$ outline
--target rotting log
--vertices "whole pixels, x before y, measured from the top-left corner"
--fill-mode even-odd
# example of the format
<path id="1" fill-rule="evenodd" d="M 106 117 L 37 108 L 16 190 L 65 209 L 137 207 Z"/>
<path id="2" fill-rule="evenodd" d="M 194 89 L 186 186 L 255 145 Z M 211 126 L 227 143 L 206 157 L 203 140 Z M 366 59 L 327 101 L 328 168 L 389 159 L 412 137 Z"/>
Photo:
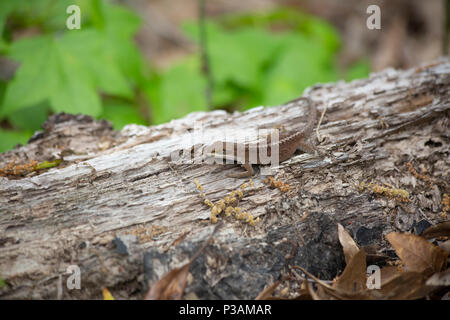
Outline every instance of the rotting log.
<path id="1" fill-rule="evenodd" d="M 45 298 L 84 299 L 101 298 L 101 289 L 106 286 L 116 298 L 142 298 L 148 288 L 166 272 L 185 263 L 213 230 L 210 213 L 194 183 L 197 178 L 207 198 L 216 202 L 249 180 L 229 178 L 227 174 L 241 169 L 234 165 L 213 165 L 170 162 L 170 154 L 191 147 L 189 137 L 196 123 L 202 121 L 206 144 L 210 132 L 232 128 L 247 129 L 273 126 L 277 124 L 296 127 L 292 120 L 304 116 L 302 107 L 293 105 L 269 108 L 258 107 L 245 112 L 229 114 L 223 111 L 197 112 L 165 124 L 149 127 L 130 125 L 116 133 L 106 121 L 95 121 L 88 116 L 63 114 L 53 115 L 28 143 L 0 155 L 0 168 L 11 168 L 18 164 L 63 158 L 64 162 L 55 168 L 30 172 L 23 176 L 11 175 L 0 177 L 0 276 L 6 284 L 0 290 L 0 298 Z M 320 154 L 304 154 L 300 152 L 280 166 L 274 178 L 290 188 L 283 192 L 264 183 L 266 176 L 253 176 L 254 185 L 245 189 L 239 207 L 262 220 L 254 227 L 221 214 L 218 218 L 225 223 L 205 251 L 192 265 L 185 297 L 204 299 L 254 299 L 262 289 L 288 273 L 290 266 L 301 266 L 322 279 L 331 280 L 343 270 L 345 261 L 337 236 L 337 223 L 344 225 L 360 246 L 365 246 L 374 253 L 373 257 L 388 256 L 393 253 L 383 235 L 391 231 L 418 232 L 424 226 L 449 219 L 442 206 L 443 194 L 449 194 L 449 161 L 450 60 L 446 58 L 427 65 L 406 71 L 388 69 L 361 80 L 314 85 L 303 93 L 315 101 L 320 115 L 326 108 L 319 130 L 311 136 Z M 67 269 L 72 264 L 81 269 L 81 290 L 66 288 Z"/>

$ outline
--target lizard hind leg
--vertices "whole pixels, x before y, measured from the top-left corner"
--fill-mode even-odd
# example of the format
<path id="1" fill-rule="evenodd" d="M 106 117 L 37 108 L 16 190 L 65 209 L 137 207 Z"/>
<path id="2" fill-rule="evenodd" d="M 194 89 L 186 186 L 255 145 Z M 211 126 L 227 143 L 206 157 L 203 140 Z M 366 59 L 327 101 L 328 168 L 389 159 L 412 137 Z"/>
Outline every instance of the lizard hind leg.
<path id="1" fill-rule="evenodd" d="M 228 177 L 237 178 L 243 178 L 250 177 L 253 175 L 254 171 L 251 164 L 247 163 L 242 164 L 242 165 L 246 170 L 246 172 L 231 174 L 227 174 Z"/>

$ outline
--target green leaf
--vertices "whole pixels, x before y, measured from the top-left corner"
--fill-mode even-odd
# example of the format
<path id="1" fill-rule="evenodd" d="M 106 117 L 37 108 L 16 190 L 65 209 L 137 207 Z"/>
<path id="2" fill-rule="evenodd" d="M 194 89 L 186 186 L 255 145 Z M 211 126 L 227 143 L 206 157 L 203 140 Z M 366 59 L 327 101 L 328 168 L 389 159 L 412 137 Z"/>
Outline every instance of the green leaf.
<path id="1" fill-rule="evenodd" d="M 9 114 L 13 111 L 31 106 L 39 103 L 48 98 L 54 112 L 82 113 L 97 116 L 101 111 L 101 103 L 96 91 L 96 79 L 86 62 L 90 60 L 82 54 L 77 55 L 70 41 L 74 37 L 84 36 L 85 34 L 81 32 L 75 35 L 70 35 L 65 38 L 54 39 L 49 36 L 41 36 L 19 40 L 11 46 L 11 57 L 23 62 L 6 91 L 2 111 L 3 116 Z M 87 43 L 86 47 L 89 53 L 91 43 Z"/>
<path id="2" fill-rule="evenodd" d="M 250 86 L 257 81 L 258 73 L 258 66 L 249 62 L 245 50 L 242 49 L 242 45 L 230 34 L 223 34 L 217 37 L 216 37 L 209 47 L 210 60 L 214 78 L 218 83 L 225 83 L 228 81 L 232 81 L 242 86 Z"/>
<path id="3" fill-rule="evenodd" d="M 0 80 L 0 107 L 3 101 L 7 85 L 7 82 L 1 79 Z"/>
<path id="4" fill-rule="evenodd" d="M 51 108 L 47 100 L 45 102 L 29 107 L 12 112 L 8 117 L 9 122 L 16 128 L 22 129 L 26 129 L 34 131 L 39 130 L 47 118 Z"/>
<path id="5" fill-rule="evenodd" d="M 89 72 L 93 80 L 95 86 L 104 92 L 109 94 L 132 99 L 133 93 L 122 71 L 120 70 L 118 61 L 113 51 L 104 49 L 107 47 L 107 38 L 101 33 L 97 31 L 88 29 L 84 31 L 72 31 L 60 39 L 60 46 L 77 57 Z"/>
<path id="6" fill-rule="evenodd" d="M 210 53 L 213 75 L 216 81 L 222 84 L 230 81 L 235 83 L 240 86 L 249 88 L 258 86 L 260 82 L 262 73 L 264 70 L 264 66 L 270 59 L 273 55 L 278 45 L 274 36 L 262 30 L 252 29 L 245 29 L 220 35 L 210 41 Z"/>
<path id="7" fill-rule="evenodd" d="M 225 84 L 215 83 L 213 93 L 213 102 L 214 106 L 226 106 L 230 104 L 239 98 L 240 93 L 243 91 L 228 83 Z"/>
<path id="8" fill-rule="evenodd" d="M 148 68 L 137 46 L 133 43 L 132 39 L 118 38 L 114 35 L 106 34 L 103 50 L 111 54 L 114 58 L 116 64 L 120 71 L 132 84 L 142 86 L 147 80 L 147 70 Z"/>
<path id="9" fill-rule="evenodd" d="M 188 21 L 183 23 L 181 27 L 184 32 L 189 38 L 198 43 L 199 41 L 199 26 L 198 21 Z M 219 35 L 224 33 L 226 31 L 216 23 L 212 21 L 208 20 L 206 20 L 205 25 L 207 38 L 209 39 L 213 39 Z"/>
<path id="10" fill-rule="evenodd" d="M 310 23 L 308 24 L 309 34 L 311 38 L 318 42 L 319 45 L 322 46 L 325 52 L 331 55 L 336 53 L 340 46 L 340 38 L 337 30 L 328 23 L 324 21 L 314 18 L 310 18 Z"/>
<path id="11" fill-rule="evenodd" d="M 141 24 L 141 19 L 133 12 L 121 7 L 104 3 L 105 24 L 104 41 L 102 44 L 102 48 L 105 53 L 109 53 L 113 57 L 122 73 L 136 85 L 142 85 L 148 80 L 147 69 L 148 68 L 138 48 L 134 42 L 133 37 L 138 30 Z"/>
<path id="12" fill-rule="evenodd" d="M 75 2 L 83 6 L 83 10 L 89 15 L 98 29 L 86 28 L 68 31 L 57 37 L 48 35 L 22 39 L 12 44 L 10 48 L 9 56 L 21 64 L 13 80 L 9 83 L 3 104 L 0 109 L 0 114 L 4 116 L 14 111 L 35 105 L 48 99 L 53 111 L 58 112 L 83 113 L 96 116 L 100 114 L 102 107 L 97 91 L 98 90 L 113 96 L 131 99 L 134 95 L 131 85 L 145 82 L 144 65 L 142 57 L 131 37 L 139 29 L 140 19 L 134 13 L 124 8 L 98 0 L 90 2 L 79 0 Z M 37 0 L 33 6 L 24 8 L 25 11 L 36 6 L 35 14 L 40 14 L 47 5 L 52 7 L 52 1 L 44 0 Z M 67 15 L 64 9 L 59 14 L 66 19 Z"/>
<path id="13" fill-rule="evenodd" d="M 95 27 L 99 30 L 103 30 L 105 26 L 104 4 L 105 3 L 101 0 L 88 0 L 88 5 L 87 3 L 89 17 Z"/>
<path id="14" fill-rule="evenodd" d="M 205 93 L 206 84 L 204 78 L 200 75 L 198 59 L 196 57 L 192 57 L 181 62 L 172 67 L 161 77 L 160 90 L 160 104 L 154 105 L 152 117 L 155 123 L 162 123 L 172 119 L 181 117 L 190 112 L 197 111 L 206 110 Z"/>
<path id="15" fill-rule="evenodd" d="M 228 30 L 211 21 L 207 21 L 208 49 L 214 81 L 214 89 L 213 100 L 215 105 L 221 105 L 246 103 L 247 108 L 262 104 L 278 104 L 299 96 L 306 87 L 318 82 L 332 81 L 337 78 L 334 62 L 335 54 L 340 42 L 338 34 L 332 26 L 325 22 L 293 10 L 281 9 L 266 13 L 246 14 L 228 16 L 220 20 Z M 184 29 L 194 40 L 198 41 L 198 23 L 185 24 Z M 269 28 L 275 28 L 289 29 L 293 31 L 269 32 Z"/>
<path id="16" fill-rule="evenodd" d="M 9 44 L 1 38 L 0 39 L 0 53 L 3 53 L 7 51 L 9 46 Z"/>
<path id="17" fill-rule="evenodd" d="M 110 102 L 106 102 L 102 114 L 98 118 L 106 119 L 112 122 L 115 130 L 121 130 L 125 125 L 134 123 L 135 124 L 145 125 L 147 124 L 145 120 L 139 113 L 135 106 L 122 102 L 108 101 Z"/>
<path id="18" fill-rule="evenodd" d="M 100 114 L 102 108 L 100 100 L 94 86 L 94 82 L 91 75 L 86 69 L 82 61 L 67 48 L 55 42 L 55 60 L 51 63 L 55 63 L 57 82 L 55 89 L 50 94 L 50 101 L 53 111 L 57 112 L 80 113 L 95 116 Z"/>
<path id="19" fill-rule="evenodd" d="M 271 11 L 263 12 L 226 15 L 219 19 L 223 25 L 233 29 L 245 27 L 259 28 L 269 30 L 293 30 L 299 35 L 305 36 L 312 41 L 317 43 L 325 48 L 329 52 L 335 52 L 339 46 L 340 42 L 338 33 L 332 25 L 322 20 L 306 14 L 299 11 L 281 7 Z"/>
<path id="20" fill-rule="evenodd" d="M 266 31 L 252 28 L 247 28 L 234 31 L 226 31 L 213 22 L 206 23 L 206 31 L 208 39 L 208 53 L 210 60 L 213 77 L 216 85 L 224 87 L 230 81 L 239 86 L 246 87 L 253 87 L 258 86 L 265 63 L 272 57 L 277 46 L 276 39 Z M 198 42 L 198 24 L 189 23 L 191 24 L 185 24 L 184 28 L 189 35 Z"/>
<path id="21" fill-rule="evenodd" d="M 153 72 L 148 80 L 142 84 L 141 88 L 143 91 L 146 97 L 149 102 L 149 111 L 152 115 L 153 119 L 153 115 L 155 106 L 160 106 L 161 104 L 161 93 L 160 95 L 161 80 L 162 76 L 158 73 Z"/>
<path id="22" fill-rule="evenodd" d="M 66 20 L 68 16 L 66 13 L 66 8 L 72 4 L 79 4 L 77 0 L 29 0 L 25 1 L 3 0 L 1 1 L 17 3 L 14 9 L 14 16 L 16 20 L 21 21 L 22 24 L 26 26 L 38 26 L 40 30 L 47 31 L 62 30 L 66 28 Z"/>
<path id="23" fill-rule="evenodd" d="M 323 48 L 305 38 L 298 36 L 293 36 L 288 34 L 285 39 L 285 48 L 281 52 L 272 69 L 268 72 L 264 91 L 264 104 L 273 105 L 278 105 L 296 97 L 300 96 L 305 88 L 313 84 L 320 82 L 334 81 L 337 77 L 333 67 L 333 62 L 326 53 L 323 52 Z"/>
<path id="24" fill-rule="evenodd" d="M 66 12 L 67 7 L 73 4 L 78 4 L 76 0 L 36 0 L 32 0 L 33 4 L 30 6 L 30 10 L 28 16 L 35 17 L 43 29 L 47 31 L 60 30 L 66 29 L 66 20 L 69 16 Z M 83 17 L 83 8 L 81 8 L 81 17 Z"/>
<path id="25" fill-rule="evenodd" d="M 111 4 L 104 2 L 105 25 L 106 33 L 113 34 L 119 38 L 129 38 L 133 36 L 138 30 L 141 24 L 141 19 L 133 12 L 123 7 Z"/>
<path id="26" fill-rule="evenodd" d="M 17 6 L 17 2 L 15 1 L 0 1 L 0 38 L 2 37 L 5 23 L 6 23 L 6 20 L 9 15 Z"/>
<path id="27" fill-rule="evenodd" d="M 12 45 L 10 54 L 13 59 L 23 62 L 17 71 L 14 78 L 7 87 L 1 111 L 1 115 L 6 115 L 16 110 L 37 104 L 50 96 L 55 89 L 57 84 L 57 68 L 55 64 L 56 59 L 56 53 L 54 49 L 52 37 L 47 36 L 37 37 L 19 40 Z"/>
<path id="28" fill-rule="evenodd" d="M 361 59 L 352 65 L 347 71 L 345 77 L 346 80 L 349 81 L 356 79 L 366 78 L 369 75 L 370 71 L 370 64 L 368 60 L 366 59 Z"/>
<path id="29" fill-rule="evenodd" d="M 18 144 L 22 144 L 22 145 L 26 144 L 29 139 L 32 135 L 32 132 L 28 131 L 16 131 L 6 130 L 0 129 L 0 152 L 3 152 L 13 148 L 14 147 Z"/>

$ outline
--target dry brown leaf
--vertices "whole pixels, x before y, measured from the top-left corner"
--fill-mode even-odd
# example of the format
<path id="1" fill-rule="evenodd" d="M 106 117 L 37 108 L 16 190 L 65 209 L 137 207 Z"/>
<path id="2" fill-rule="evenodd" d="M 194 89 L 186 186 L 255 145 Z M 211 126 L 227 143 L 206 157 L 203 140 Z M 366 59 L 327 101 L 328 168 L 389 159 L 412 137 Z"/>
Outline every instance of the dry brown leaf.
<path id="1" fill-rule="evenodd" d="M 380 286 L 382 286 L 386 283 L 390 281 L 400 273 L 400 271 L 398 267 L 394 266 L 386 266 L 380 269 Z"/>
<path id="2" fill-rule="evenodd" d="M 332 287 L 338 291 L 341 296 L 346 295 L 346 296 L 355 294 L 360 293 L 367 290 L 366 281 L 367 281 L 366 274 L 366 257 L 365 250 L 361 249 L 353 256 L 342 273 Z"/>
<path id="3" fill-rule="evenodd" d="M 311 296 L 313 300 L 327 300 L 329 299 L 325 299 L 321 296 L 319 296 L 319 293 L 314 290 L 312 283 L 307 282 L 307 289 L 310 296 Z"/>
<path id="4" fill-rule="evenodd" d="M 299 295 L 294 298 L 293 300 L 311 300 L 313 299 L 307 287 L 307 281 L 304 281 L 302 287 L 299 291 Z"/>
<path id="5" fill-rule="evenodd" d="M 317 285 L 319 290 L 315 291 L 311 283 L 307 282 L 307 288 L 309 293 L 314 300 L 328 300 L 332 297 L 325 292 L 324 293 L 324 289 L 328 289 L 331 291 L 336 291 L 331 286 L 324 282 L 307 271 L 301 267 L 299 266 L 293 266 L 293 268 L 299 269 L 309 277 L 313 279 Z"/>
<path id="6" fill-rule="evenodd" d="M 386 237 L 393 247 L 405 266 L 411 271 L 422 272 L 426 274 L 430 274 L 441 271 L 445 267 L 448 253 L 421 237 L 416 235 L 392 232 L 387 235 Z"/>
<path id="7" fill-rule="evenodd" d="M 401 273 L 397 267 L 385 267 L 380 270 L 381 274 L 381 289 L 368 290 L 366 286 L 366 257 L 365 252 L 362 248 L 352 259 L 340 277 L 331 286 L 317 278 L 299 266 L 297 268 L 303 271 L 306 275 L 314 280 L 317 285 L 317 290 L 314 290 L 312 284 L 308 283 L 307 289 L 310 296 L 315 300 L 322 300 L 339 299 L 337 300 L 356 299 L 362 300 L 365 299 L 392 299 L 396 300 L 401 299 L 417 299 L 424 298 L 434 290 L 433 286 L 426 285 L 426 281 L 427 277 L 421 272 L 410 271 Z M 400 245 L 398 247 L 403 249 L 403 255 L 405 249 Z"/>
<path id="8" fill-rule="evenodd" d="M 430 286 L 450 286 L 450 268 L 443 272 L 437 273 L 436 273 L 432 276 L 426 281 L 426 284 Z"/>
<path id="9" fill-rule="evenodd" d="M 338 234 L 339 240 L 343 248 L 343 251 L 345 256 L 346 264 L 349 264 L 349 262 L 354 255 L 358 253 L 359 249 L 359 248 L 348 232 L 347 232 L 341 224 L 338 224 Z"/>
<path id="10" fill-rule="evenodd" d="M 328 294 L 327 291 L 333 292 L 334 291 L 330 286 L 330 290 L 325 289 L 325 287 L 321 285 L 323 283 L 319 282 L 316 282 L 317 286 L 317 290 L 315 290 L 312 283 L 308 282 L 306 287 L 308 295 L 314 300 L 338 300 L 342 299 L 340 297 L 336 297 L 332 294 Z"/>
<path id="11" fill-rule="evenodd" d="M 311 284 L 312 283 L 308 283 L 307 287 L 309 295 L 315 300 L 329 300 L 336 299 L 340 300 L 355 299 L 367 299 L 371 297 L 363 292 L 360 292 L 356 294 L 347 294 L 334 288 L 323 281 L 319 279 L 299 266 L 294 266 L 303 271 L 306 275 L 314 280 L 317 285 L 317 291 L 315 291 Z"/>
<path id="12" fill-rule="evenodd" d="M 189 273 L 189 268 L 191 264 L 191 261 L 181 267 L 173 269 L 167 273 L 156 283 L 151 287 L 144 300 L 179 300 L 181 299 L 185 289 L 187 281 L 187 277 Z"/>
<path id="13" fill-rule="evenodd" d="M 256 300 L 311 300 L 312 298 L 308 290 L 305 285 L 303 285 L 305 282 L 304 281 L 298 292 L 298 295 L 293 298 L 286 298 L 276 297 L 272 295 L 274 291 L 279 285 L 282 281 L 277 281 L 271 285 L 261 291 L 255 299 Z"/>
<path id="14" fill-rule="evenodd" d="M 255 299 L 256 300 L 266 300 L 273 297 L 272 294 L 277 287 L 278 287 L 281 282 L 279 280 L 271 285 L 263 289 L 258 295 Z"/>
<path id="15" fill-rule="evenodd" d="M 449 254 L 450 254 L 450 240 L 448 240 L 444 242 L 439 244 L 439 247 Z"/>
<path id="16" fill-rule="evenodd" d="M 450 236 L 450 221 L 446 221 L 433 226 L 432 226 L 428 228 L 420 235 L 428 239 L 433 238 L 444 236 Z"/>
<path id="17" fill-rule="evenodd" d="M 337 282 L 330 286 L 299 267 L 301 270 L 315 281 L 317 285 L 317 290 L 315 291 L 311 284 L 308 284 L 308 291 L 312 298 L 316 300 L 328 300 L 332 299 L 345 300 L 350 299 L 354 300 L 379 299 L 419 299 L 424 297 L 430 293 L 434 288 L 425 284 L 426 277 L 421 272 L 399 272 L 397 268 L 393 267 L 386 267 L 381 270 L 382 282 L 381 289 L 368 290 L 366 287 L 365 260 L 365 252 L 361 251 L 352 259 L 351 263 L 347 266 L 342 275 L 338 278 Z M 361 290 L 356 290 L 359 284 Z M 355 282 L 350 281 L 355 280 Z"/>
<path id="18" fill-rule="evenodd" d="M 382 285 L 380 289 L 369 290 L 370 295 L 375 299 L 394 300 L 417 299 L 425 297 L 433 288 L 425 285 L 425 279 L 424 275 L 420 272 L 401 272 Z"/>
<path id="19" fill-rule="evenodd" d="M 202 252 L 206 247 L 213 237 L 215 233 L 219 230 L 223 223 L 219 223 L 221 224 L 217 225 L 211 235 L 203 244 L 197 251 L 190 260 L 190 261 L 181 267 L 173 269 L 167 273 L 158 281 L 152 286 L 146 295 L 144 299 L 147 300 L 178 300 L 182 298 L 187 283 L 187 279 L 189 272 L 189 268 L 192 263 Z"/>
<path id="20" fill-rule="evenodd" d="M 318 298 L 317 300 L 337 300 L 335 299 L 341 300 L 342 298 L 336 295 L 334 290 L 328 289 L 320 284 L 319 284 L 316 282 L 318 284 L 316 294 Z"/>

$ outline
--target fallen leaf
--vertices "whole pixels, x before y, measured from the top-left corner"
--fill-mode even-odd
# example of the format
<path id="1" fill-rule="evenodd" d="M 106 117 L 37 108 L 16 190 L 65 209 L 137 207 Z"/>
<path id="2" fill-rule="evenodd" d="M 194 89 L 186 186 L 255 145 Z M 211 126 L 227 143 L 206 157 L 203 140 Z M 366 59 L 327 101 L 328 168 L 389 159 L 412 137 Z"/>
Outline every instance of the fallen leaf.
<path id="1" fill-rule="evenodd" d="M 433 238 L 444 236 L 450 236 L 450 221 L 446 221 L 433 226 L 432 226 L 428 228 L 420 235 L 428 239 Z"/>
<path id="2" fill-rule="evenodd" d="M 436 273 L 432 276 L 426 281 L 426 284 L 430 286 L 450 286 L 450 269 L 447 269 L 446 271 L 438 273 Z"/>
<path id="3" fill-rule="evenodd" d="M 444 242 L 439 244 L 439 247 L 449 254 L 450 254 L 450 240 L 448 240 Z"/>
<path id="4" fill-rule="evenodd" d="M 299 266 L 293 266 L 293 268 L 299 269 L 309 277 L 315 281 L 315 282 L 318 286 L 318 290 L 316 292 L 309 281 L 307 284 L 307 288 L 309 293 L 314 300 L 329 300 L 330 296 L 324 292 L 324 289 L 328 289 L 331 291 L 335 291 L 335 289 L 331 286 L 316 277 L 301 267 Z"/>
<path id="5" fill-rule="evenodd" d="M 408 272 L 402 272 L 398 274 L 381 286 L 381 289 L 377 289 L 369 290 L 370 295 L 375 299 L 392 300 L 419 299 L 424 297 L 433 290 L 433 287 L 427 286 L 425 284 L 425 276 L 420 272 L 406 271 Z"/>
<path id="6" fill-rule="evenodd" d="M 408 271 L 422 272 L 426 274 L 430 274 L 441 271 L 445 267 L 448 254 L 440 248 L 434 245 L 422 237 L 416 235 L 391 232 L 386 237 L 393 247 L 405 266 L 407 267 Z"/>
<path id="7" fill-rule="evenodd" d="M 181 299 L 185 289 L 187 281 L 187 277 L 189 273 L 189 268 L 192 262 L 191 260 L 180 268 L 175 268 L 167 273 L 156 283 L 151 287 L 149 291 L 145 297 L 145 300 L 179 300 Z"/>
<path id="8" fill-rule="evenodd" d="M 317 286 L 316 296 L 315 300 L 337 300 L 337 299 L 341 300 L 344 299 L 336 294 L 334 289 L 331 289 L 324 286 L 320 283 L 316 282 Z"/>
<path id="9" fill-rule="evenodd" d="M 258 295 L 255 299 L 256 300 L 266 300 L 273 297 L 272 294 L 277 287 L 278 287 L 281 282 L 279 280 L 271 285 L 263 289 Z"/>
<path id="10" fill-rule="evenodd" d="M 309 291 L 306 286 L 307 281 L 304 281 L 300 290 L 299 288 L 299 295 L 294 298 L 293 300 L 311 300 L 312 298 L 312 297 L 309 292 Z"/>
<path id="11" fill-rule="evenodd" d="M 371 297 L 365 292 L 359 292 L 354 294 L 352 293 L 347 293 L 339 290 L 329 285 L 325 282 L 319 279 L 304 269 L 298 266 L 294 267 L 303 271 L 306 275 L 314 280 L 317 285 L 317 291 L 315 291 L 310 282 L 307 284 L 308 294 L 315 300 L 327 300 L 336 299 L 341 300 L 354 299 L 358 300 L 367 299 Z"/>
<path id="12" fill-rule="evenodd" d="M 359 249 L 359 248 L 356 243 L 350 235 L 344 228 L 341 224 L 338 224 L 338 237 L 342 247 L 343 247 L 343 251 L 345 256 L 346 264 L 349 264 L 349 262 L 354 255 L 358 253 Z"/>
<path id="13" fill-rule="evenodd" d="M 210 236 L 196 252 L 192 257 L 189 262 L 178 268 L 175 268 L 167 273 L 158 281 L 150 288 L 144 299 L 147 300 L 178 300 L 182 298 L 187 282 L 187 278 L 189 273 L 189 269 L 193 261 L 195 261 L 212 239 L 214 235 L 221 227 L 224 223 L 219 223 L 214 229 Z"/>
<path id="14" fill-rule="evenodd" d="M 314 290 L 312 283 L 307 282 L 307 289 L 309 294 L 312 298 L 314 300 L 328 300 L 329 296 L 325 298 L 326 297 L 319 296 L 319 293 Z"/>
<path id="15" fill-rule="evenodd" d="M 340 295 L 350 295 L 362 292 L 367 290 L 366 281 L 367 281 L 366 274 L 366 257 L 365 250 L 361 249 L 353 256 L 341 275 L 338 278 L 336 282 L 334 282 L 332 287 L 338 291 Z"/>
<path id="16" fill-rule="evenodd" d="M 380 286 L 382 286 L 386 283 L 390 281 L 400 273 L 400 271 L 398 267 L 394 266 L 386 266 L 380 269 Z"/>

